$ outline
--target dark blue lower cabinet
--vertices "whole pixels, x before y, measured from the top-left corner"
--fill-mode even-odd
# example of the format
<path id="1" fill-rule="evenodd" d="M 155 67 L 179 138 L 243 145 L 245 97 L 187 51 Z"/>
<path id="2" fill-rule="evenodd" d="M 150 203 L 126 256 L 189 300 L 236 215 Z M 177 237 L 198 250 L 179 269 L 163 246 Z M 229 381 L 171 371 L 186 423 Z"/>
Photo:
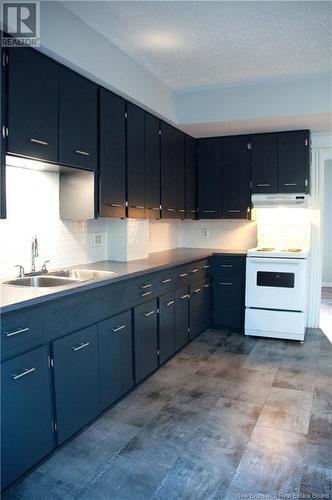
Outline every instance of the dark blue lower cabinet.
<path id="1" fill-rule="evenodd" d="M 134 309 L 134 341 L 135 363 L 135 381 L 138 383 L 158 368 L 157 337 L 158 330 L 157 313 L 157 300 L 155 299 L 139 306 Z"/>
<path id="2" fill-rule="evenodd" d="M 190 290 L 190 335 L 189 333 L 190 340 L 194 338 L 205 329 L 209 327 L 211 322 L 211 284 L 208 280 L 203 282 L 196 282 L 191 285 Z"/>
<path id="3" fill-rule="evenodd" d="M 100 411 L 99 384 L 98 348 L 97 333 L 97 326 L 93 326 L 53 342 L 55 402 L 56 406 L 58 441 L 60 444 L 78 431 L 92 420 Z"/>
<path id="4" fill-rule="evenodd" d="M 1 371 L 1 460 L 1 485 L 2 489 L 6 487 L 50 452 L 55 445 L 54 433 L 52 427 L 53 419 L 51 388 L 51 382 L 47 348 L 43 346 L 21 355 L 2 364 Z"/>
<path id="5" fill-rule="evenodd" d="M 133 372 L 131 311 L 127 311 L 112 318 L 99 323 L 98 328 L 99 354 L 100 384 L 100 389 L 101 407 L 103 409 L 109 406 L 132 388 L 133 384 Z"/>
<path id="6" fill-rule="evenodd" d="M 175 350 L 177 351 L 183 347 L 188 341 L 189 317 L 189 291 L 187 286 L 176 291 L 175 296 Z"/>
<path id="7" fill-rule="evenodd" d="M 213 309 L 213 314 L 214 324 L 217 326 L 226 326 L 236 328 L 238 329 L 243 328 L 244 320 L 244 281 L 242 277 L 215 275 L 214 280 Z"/>
<path id="8" fill-rule="evenodd" d="M 175 296 L 174 292 L 172 292 L 162 296 L 159 300 L 159 363 L 161 364 L 171 357 L 175 352 Z"/>

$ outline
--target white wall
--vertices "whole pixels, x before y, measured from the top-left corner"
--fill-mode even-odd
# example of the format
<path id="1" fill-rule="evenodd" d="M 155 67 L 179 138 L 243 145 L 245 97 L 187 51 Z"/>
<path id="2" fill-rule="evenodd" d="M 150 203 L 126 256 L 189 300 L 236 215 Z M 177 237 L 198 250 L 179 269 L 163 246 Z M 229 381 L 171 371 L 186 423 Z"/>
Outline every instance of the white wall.
<path id="1" fill-rule="evenodd" d="M 149 253 L 172 249 L 181 247 L 181 232 L 182 226 L 180 220 L 161 220 L 157 221 L 151 220 L 149 223 Z"/>
<path id="2" fill-rule="evenodd" d="M 49 267 L 50 269 L 107 259 L 107 219 L 102 219 L 95 221 L 60 221 L 59 216 L 59 175 L 55 173 L 28 170 L 23 168 L 7 167 L 7 219 L 0 221 L 0 271 L 1 277 L 12 276 L 18 271 L 12 267 L 16 264 L 22 264 L 28 273 L 31 267 L 31 242 L 34 235 L 38 236 L 39 246 L 39 257 L 36 262 L 36 267 L 40 268 L 44 260 L 50 259 Z M 102 234 L 102 246 L 94 247 L 94 232 Z"/>
<path id="3" fill-rule="evenodd" d="M 324 171 L 324 194 L 323 217 L 323 229 L 322 233 L 323 239 L 323 251 L 322 282 L 323 286 L 332 286 L 332 159 L 325 162 Z"/>

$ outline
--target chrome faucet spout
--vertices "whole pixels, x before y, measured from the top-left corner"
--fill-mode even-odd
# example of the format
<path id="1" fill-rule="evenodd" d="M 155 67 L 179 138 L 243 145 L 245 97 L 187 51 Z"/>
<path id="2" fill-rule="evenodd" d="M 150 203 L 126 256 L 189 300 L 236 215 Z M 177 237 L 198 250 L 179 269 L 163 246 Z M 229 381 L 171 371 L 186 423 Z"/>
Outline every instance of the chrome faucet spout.
<path id="1" fill-rule="evenodd" d="M 38 249 L 38 240 L 36 236 L 32 239 L 31 252 L 31 272 L 35 272 L 36 271 L 35 264 L 35 259 L 39 256 Z"/>

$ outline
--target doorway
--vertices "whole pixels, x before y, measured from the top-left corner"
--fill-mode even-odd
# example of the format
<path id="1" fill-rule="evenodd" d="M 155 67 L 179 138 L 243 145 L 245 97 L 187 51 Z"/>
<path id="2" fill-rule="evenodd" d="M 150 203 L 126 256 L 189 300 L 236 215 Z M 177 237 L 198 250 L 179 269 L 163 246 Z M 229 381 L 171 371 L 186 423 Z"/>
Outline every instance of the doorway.
<path id="1" fill-rule="evenodd" d="M 322 206 L 322 282 L 321 295 L 320 318 L 320 327 L 332 343 L 332 160 L 328 159 L 324 161 L 324 192 Z"/>

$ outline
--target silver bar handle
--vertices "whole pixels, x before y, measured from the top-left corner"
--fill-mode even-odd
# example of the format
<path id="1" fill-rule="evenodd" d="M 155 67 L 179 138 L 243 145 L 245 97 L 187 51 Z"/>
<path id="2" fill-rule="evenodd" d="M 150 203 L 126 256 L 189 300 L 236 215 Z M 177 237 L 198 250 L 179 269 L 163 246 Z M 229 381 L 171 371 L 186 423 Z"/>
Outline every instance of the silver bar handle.
<path id="1" fill-rule="evenodd" d="M 183 213 L 186 211 L 183 209 L 179 209 L 178 212 Z"/>
<path id="2" fill-rule="evenodd" d="M 183 300 L 187 298 L 190 298 L 189 294 L 186 294 L 182 296 L 181 295 L 180 299 Z"/>
<path id="3" fill-rule="evenodd" d="M 29 328 L 28 327 L 24 328 L 21 328 L 17 330 L 10 332 L 5 333 L 6 337 L 10 337 L 20 334 L 24 333 L 28 333 L 29 332 Z"/>
<path id="4" fill-rule="evenodd" d="M 206 265 L 202 268 L 205 269 L 209 269 L 210 266 L 208 265 Z"/>
<path id="5" fill-rule="evenodd" d="M 232 268 L 234 266 L 231 264 L 221 264 L 220 267 L 228 268 Z"/>
<path id="6" fill-rule="evenodd" d="M 46 146 L 48 145 L 48 142 L 32 138 L 31 137 L 30 142 L 33 143 Z"/>
<path id="7" fill-rule="evenodd" d="M 189 274 L 187 273 L 183 273 L 178 276 L 182 278 L 183 277 L 185 277 Z"/>
<path id="8" fill-rule="evenodd" d="M 238 209 L 230 209 L 226 211 L 228 211 L 228 213 L 239 213 L 242 211 Z"/>
<path id="9" fill-rule="evenodd" d="M 149 210 L 156 211 L 160 211 L 160 208 L 158 207 L 152 207 L 150 208 L 149 209 Z"/>
<path id="10" fill-rule="evenodd" d="M 234 284 L 231 282 L 221 282 L 218 284 L 225 286 L 231 286 Z"/>
<path id="11" fill-rule="evenodd" d="M 171 278 L 167 278 L 167 279 L 162 280 L 163 285 L 164 284 L 172 281 L 172 279 Z"/>
<path id="12" fill-rule="evenodd" d="M 144 313 L 144 316 L 147 317 L 152 315 L 156 312 L 154 311 L 155 310 Z"/>
<path id="13" fill-rule="evenodd" d="M 170 212 L 174 212 L 176 210 L 173 208 L 166 208 L 166 210 Z"/>
<path id="14" fill-rule="evenodd" d="M 126 328 L 126 327 L 125 323 L 124 325 L 119 326 L 115 328 L 112 328 L 112 330 L 115 334 L 116 333 Z"/>
<path id="15" fill-rule="evenodd" d="M 140 295 L 143 297 L 144 297 L 149 295 L 153 292 L 150 291 L 146 292 Z"/>
<path id="16" fill-rule="evenodd" d="M 75 153 L 83 156 L 90 156 L 90 153 L 82 150 L 77 149 L 76 151 L 75 149 Z"/>
<path id="17" fill-rule="evenodd" d="M 76 347 L 72 347 L 73 351 L 75 352 L 87 347 L 90 345 L 90 342 L 85 342 L 87 343 L 83 343 Z"/>
<path id="18" fill-rule="evenodd" d="M 190 272 L 195 273 L 199 271 L 199 269 L 197 268 L 194 269 Z"/>
<path id="19" fill-rule="evenodd" d="M 296 186 L 299 184 L 295 183 L 284 183 L 284 186 Z"/>
<path id="20" fill-rule="evenodd" d="M 141 286 L 142 289 L 146 289 L 151 287 L 152 286 L 151 282 L 150 284 L 146 284 Z"/>
<path id="21" fill-rule="evenodd" d="M 217 211 L 213 210 L 203 210 L 203 213 L 214 213 Z"/>
<path id="22" fill-rule="evenodd" d="M 201 291 L 201 288 L 197 288 L 199 289 L 195 289 L 194 292 L 195 294 Z"/>
<path id="23" fill-rule="evenodd" d="M 142 206 L 136 206 L 132 205 L 131 208 L 139 209 L 143 209 L 146 207 Z"/>
<path id="24" fill-rule="evenodd" d="M 12 376 L 12 377 L 14 381 L 19 379 L 29 374 L 33 373 L 36 369 L 34 366 L 33 368 L 27 369 L 26 369 L 20 373 L 15 375 L 14 373 Z"/>
<path id="25" fill-rule="evenodd" d="M 211 284 L 206 284 L 205 283 L 204 288 L 207 288 L 211 286 Z"/>
<path id="26" fill-rule="evenodd" d="M 257 187 L 269 187 L 270 185 L 270 183 L 259 183 L 258 182 Z"/>
<path id="27" fill-rule="evenodd" d="M 170 306 L 174 304 L 174 300 L 173 300 L 169 302 L 165 305 Z"/>
<path id="28" fill-rule="evenodd" d="M 110 206 L 116 208 L 121 208 L 124 206 L 120 204 L 116 204 L 112 203 L 111 204 L 107 204 L 105 205 Z"/>

